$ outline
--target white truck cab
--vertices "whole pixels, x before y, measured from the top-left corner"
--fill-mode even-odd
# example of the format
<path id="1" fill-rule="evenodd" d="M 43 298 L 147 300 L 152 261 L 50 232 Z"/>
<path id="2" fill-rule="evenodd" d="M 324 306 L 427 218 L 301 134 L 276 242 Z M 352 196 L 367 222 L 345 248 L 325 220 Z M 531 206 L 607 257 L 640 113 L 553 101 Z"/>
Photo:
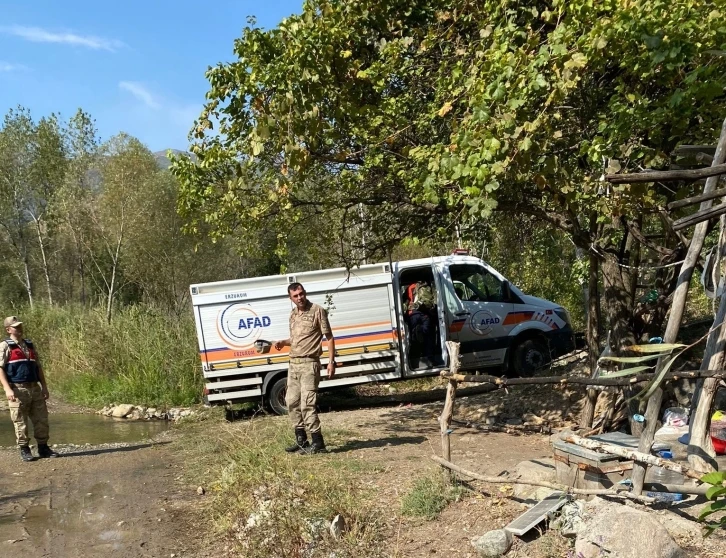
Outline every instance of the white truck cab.
<path id="1" fill-rule="evenodd" d="M 342 268 L 194 285 L 190 287 L 204 377 L 206 398 L 212 405 L 263 399 L 277 414 L 286 412 L 284 400 L 289 348 L 275 350 L 272 341 L 289 337 L 289 316 L 294 307 L 287 293 L 288 284 L 302 282 L 310 300 L 326 308 L 336 341 L 336 375 L 332 380 L 322 379 L 320 389 L 379 381 L 391 381 L 437 374 L 449 365 L 445 341 L 459 341 L 461 370 L 471 372 L 494 368 L 528 376 L 554 358 L 576 348 L 567 310 L 553 302 L 526 295 L 480 259 L 458 253 L 450 256 L 368 265 L 349 270 Z M 425 305 L 413 299 L 420 286 L 429 288 L 430 297 Z M 324 369 L 330 357 L 325 341 L 321 361 Z"/>

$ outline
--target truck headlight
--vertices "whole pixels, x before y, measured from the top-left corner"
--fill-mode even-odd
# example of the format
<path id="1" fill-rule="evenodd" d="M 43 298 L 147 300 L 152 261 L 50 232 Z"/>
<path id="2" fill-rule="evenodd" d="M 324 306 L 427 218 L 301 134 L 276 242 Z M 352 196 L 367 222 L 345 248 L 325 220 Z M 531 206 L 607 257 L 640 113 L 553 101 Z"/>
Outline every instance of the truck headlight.
<path id="1" fill-rule="evenodd" d="M 559 308 L 554 311 L 557 316 L 562 320 L 569 326 L 571 326 L 570 316 L 569 315 L 567 311 L 563 308 Z"/>

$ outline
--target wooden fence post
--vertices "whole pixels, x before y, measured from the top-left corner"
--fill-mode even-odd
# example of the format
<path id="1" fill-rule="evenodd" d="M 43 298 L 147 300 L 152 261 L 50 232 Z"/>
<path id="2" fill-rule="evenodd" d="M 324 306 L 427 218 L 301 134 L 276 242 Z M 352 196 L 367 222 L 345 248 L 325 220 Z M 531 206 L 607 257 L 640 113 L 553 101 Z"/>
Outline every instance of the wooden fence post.
<path id="1" fill-rule="evenodd" d="M 691 467 L 700 471 L 705 472 L 716 470 L 718 466 L 715 460 L 715 452 L 710 436 L 710 420 L 714 397 L 722 380 L 715 378 L 709 378 L 697 382 L 692 402 L 692 407 L 695 411 L 691 417 L 689 429 L 688 461 Z M 726 317 L 726 296 L 722 295 L 717 313 L 711 330 L 709 334 L 700 369 L 706 369 L 712 364 L 722 366 L 724 361 L 724 350 L 726 350 L 726 328 L 722 325 Z M 726 239 L 726 220 L 722 215 L 718 248 L 719 254 L 723 254 L 724 246 Z M 723 277 L 718 262 L 719 272 L 719 278 Z"/>
<path id="2" fill-rule="evenodd" d="M 681 267 L 666 329 L 663 339 L 664 343 L 672 343 L 676 341 L 685 308 L 690 281 L 701 251 L 708 228 L 708 222 L 702 222 L 696 225 L 685 259 Z M 660 387 L 649 398 L 645 414 L 645 422 L 638 449 L 642 453 L 649 453 L 652 445 L 663 398 L 663 391 Z M 635 462 L 632 477 L 633 485 L 633 492 L 637 495 L 641 494 L 647 466 L 639 462 Z M 712 166 L 720 165 L 726 158 L 726 120 L 724 120 L 718 144 Z M 707 194 L 715 190 L 718 183 L 718 176 L 711 176 L 706 182 L 703 193 Z M 702 202 L 700 209 L 708 209 L 711 205 L 711 200 Z M 656 372 L 660 371 L 665 359 L 659 359 Z"/>
<path id="3" fill-rule="evenodd" d="M 442 448 L 442 456 L 447 461 L 451 461 L 450 430 L 458 381 L 454 379 L 449 379 L 444 407 L 439 419 L 440 425 Z M 450 371 L 457 374 L 460 363 L 459 356 L 460 344 L 457 342 L 447 341 L 446 344 L 448 350 L 450 362 Z M 444 469 L 445 476 L 449 481 L 451 477 L 450 471 Z"/>

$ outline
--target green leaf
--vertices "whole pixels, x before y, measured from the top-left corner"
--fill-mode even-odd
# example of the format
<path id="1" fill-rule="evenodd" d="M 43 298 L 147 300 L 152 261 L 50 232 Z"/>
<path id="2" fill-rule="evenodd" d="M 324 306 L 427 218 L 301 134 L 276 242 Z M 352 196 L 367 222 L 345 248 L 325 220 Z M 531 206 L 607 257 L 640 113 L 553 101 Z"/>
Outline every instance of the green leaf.
<path id="1" fill-rule="evenodd" d="M 726 481 L 726 471 L 717 471 L 715 472 L 711 472 L 704 475 L 699 479 L 701 482 L 713 485 L 720 485 Z"/>
<path id="2" fill-rule="evenodd" d="M 627 350 L 640 353 L 669 353 L 674 350 L 683 348 L 687 345 L 674 343 L 668 344 L 664 343 L 662 344 L 657 344 L 635 345 L 629 346 Z"/>
<path id="3" fill-rule="evenodd" d="M 669 359 L 663 366 L 661 370 L 657 374 L 657 375 L 642 392 L 637 396 L 644 400 L 649 398 L 656 390 L 661 384 L 663 379 L 675 361 L 679 358 L 680 354 L 676 354 Z"/>
<path id="4" fill-rule="evenodd" d="M 718 497 L 726 493 L 726 487 L 720 486 L 712 486 L 706 491 L 706 496 L 709 500 L 713 500 Z"/>
<path id="5" fill-rule="evenodd" d="M 651 369 L 653 366 L 639 366 L 618 371 L 604 374 L 600 374 L 600 377 L 605 378 L 613 378 L 620 377 L 637 374 L 639 372 Z"/>
<path id="6" fill-rule="evenodd" d="M 699 520 L 703 519 L 709 515 L 722 510 L 726 508 L 726 499 L 709 503 L 706 507 L 704 507 L 699 515 Z"/>
<path id="7" fill-rule="evenodd" d="M 599 361 L 608 361 L 624 363 L 636 363 L 643 362 L 656 359 L 662 356 L 666 356 L 670 353 L 665 353 L 661 354 L 656 354 L 643 356 L 633 357 L 606 356 L 599 357 Z"/>

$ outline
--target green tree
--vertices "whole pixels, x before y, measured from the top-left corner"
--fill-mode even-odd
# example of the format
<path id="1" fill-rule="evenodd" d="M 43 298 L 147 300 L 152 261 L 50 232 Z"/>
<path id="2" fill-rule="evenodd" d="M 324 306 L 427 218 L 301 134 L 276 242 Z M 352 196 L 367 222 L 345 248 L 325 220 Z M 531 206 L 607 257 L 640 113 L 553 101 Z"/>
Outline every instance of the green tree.
<path id="1" fill-rule="evenodd" d="M 16 263 L 14 273 L 23 283 L 29 303 L 32 307 L 34 302 L 28 231 L 28 219 L 25 211 L 27 194 L 30 189 L 32 160 L 29 147 L 32 140 L 34 124 L 28 111 L 22 108 L 7 112 L 0 133 L 0 192 L 4 201 L 0 206 L 0 222 L 8 245 L 12 247 Z"/>
<path id="2" fill-rule="evenodd" d="M 313 206 L 325 214 L 346 216 L 336 222 L 336 237 L 341 238 L 355 220 L 355 207 L 364 206 L 370 238 L 366 249 L 384 251 L 405 237 L 452 238 L 454 226 L 469 230 L 496 211 L 529 215 L 565 232 L 576 246 L 594 255 L 590 264 L 603 264 L 609 321 L 617 339 L 632 340 L 633 278 L 624 266 L 630 253 L 647 241 L 642 228 L 658 227 L 656 209 L 667 193 L 650 184 L 607 188 L 598 179 L 606 168 L 666 167 L 675 144 L 713 141 L 723 113 L 726 60 L 718 54 L 726 42 L 726 28 L 713 4 L 694 0 L 572 1 L 552 0 L 526 4 L 513 1 L 418 0 L 385 2 L 308 0 L 301 15 L 290 17 L 269 32 L 249 25 L 235 44 L 236 60 L 210 69 L 208 101 L 193 130 L 195 159 L 177 159 L 172 170 L 181 179 L 181 208 L 192 222 L 208 222 L 224 235 L 235 227 L 261 231 L 279 213 L 294 222 L 303 208 Z M 673 236 L 662 246 L 650 246 L 662 261 L 674 261 L 679 255 Z M 645 214 L 646 222 L 631 218 Z"/>
<path id="3" fill-rule="evenodd" d="M 100 248 L 89 251 L 105 300 L 106 320 L 111 321 L 113 304 L 119 293 L 128 283 L 123 274 L 122 261 L 130 242 L 132 230 L 150 219 L 152 208 L 147 202 L 147 194 L 152 188 L 158 169 L 153 154 L 136 139 L 124 134 L 120 134 L 111 139 L 102 147 L 103 159 L 101 166 L 101 191 L 91 208 L 91 218 L 96 230 L 95 241 Z M 141 240 L 150 243 L 155 241 L 154 237 Z"/>
<path id="4" fill-rule="evenodd" d="M 76 274 L 78 278 L 78 300 L 85 305 L 88 298 L 87 288 L 89 260 L 88 250 L 93 244 L 93 226 L 91 218 L 92 202 L 99 193 L 100 173 L 100 143 L 94 121 L 89 114 L 79 109 L 69 121 L 66 130 L 66 139 L 68 155 L 67 170 L 64 183 L 57 194 L 58 219 L 63 236 L 59 241 L 64 243 L 60 252 L 60 257 L 67 272 L 64 287 L 66 298 L 73 301 Z"/>
<path id="5" fill-rule="evenodd" d="M 67 167 L 67 160 L 64 131 L 57 116 L 52 115 L 47 118 L 42 118 L 34 128 L 31 149 L 32 153 L 31 176 L 26 198 L 26 210 L 34 226 L 40 255 L 40 262 L 46 287 L 48 304 L 53 304 L 53 291 L 49 255 L 49 248 L 53 241 L 56 225 L 56 196 L 63 184 Z"/>

